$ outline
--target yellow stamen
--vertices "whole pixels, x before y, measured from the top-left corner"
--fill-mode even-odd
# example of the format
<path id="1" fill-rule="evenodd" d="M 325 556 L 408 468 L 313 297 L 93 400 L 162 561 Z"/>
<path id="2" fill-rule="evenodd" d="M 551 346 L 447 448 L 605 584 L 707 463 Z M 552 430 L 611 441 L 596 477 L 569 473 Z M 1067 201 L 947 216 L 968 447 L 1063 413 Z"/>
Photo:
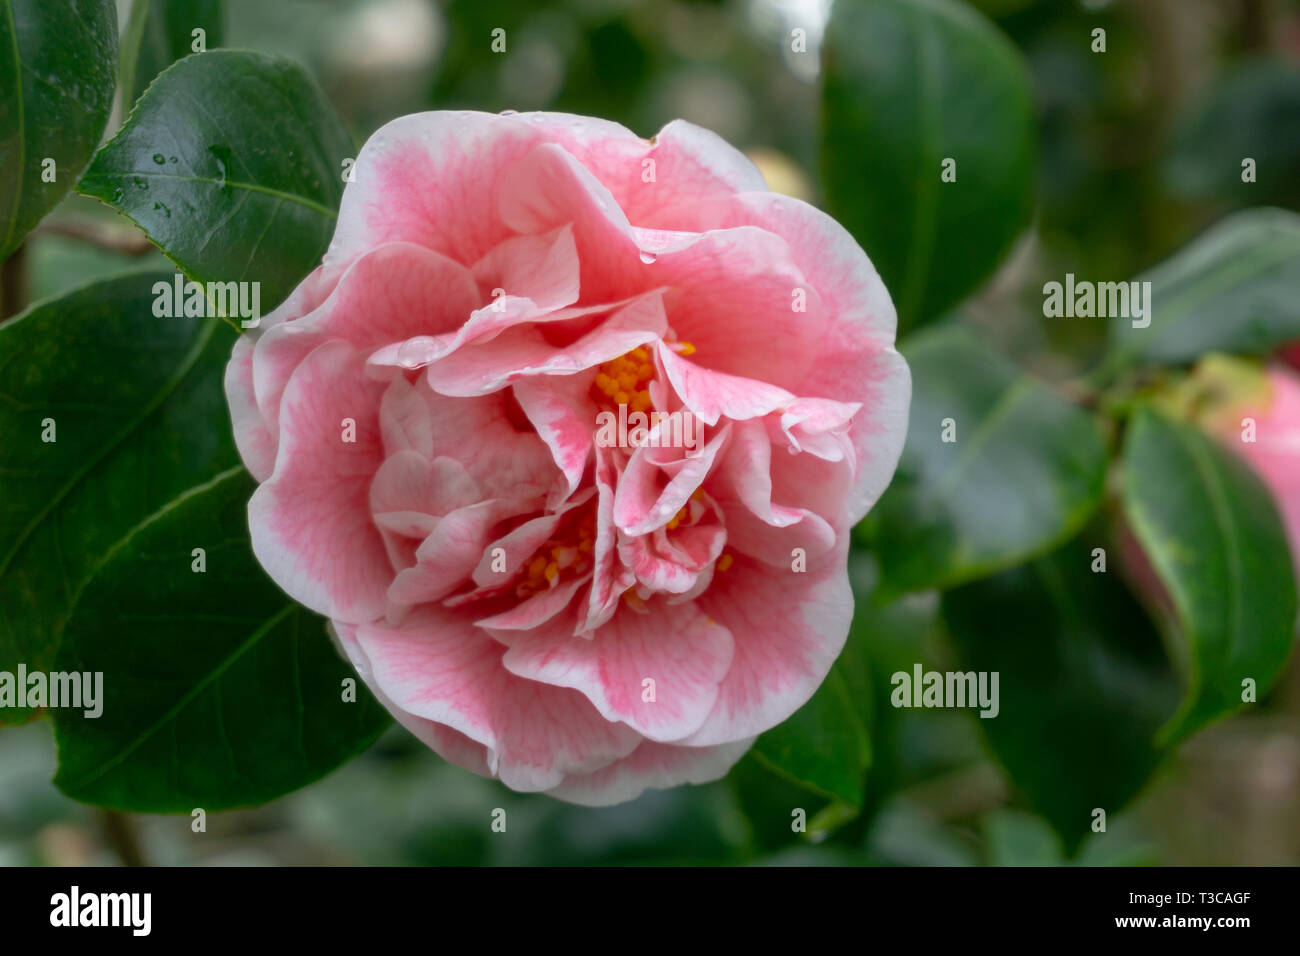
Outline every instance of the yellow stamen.
<path id="1" fill-rule="evenodd" d="M 686 506 L 685 506 L 667 523 L 667 530 L 675 530 L 681 523 L 686 518 L 687 512 Z"/>
<path id="2" fill-rule="evenodd" d="M 595 535 L 595 504 L 577 514 L 565 517 L 550 541 L 546 542 L 525 565 L 516 587 L 517 596 L 525 598 L 557 585 L 561 578 L 571 579 L 583 575 L 591 569 Z"/>
<path id="3" fill-rule="evenodd" d="M 603 364 L 599 367 L 592 386 L 591 395 L 598 405 L 607 406 L 627 405 L 630 411 L 649 412 L 654 405 L 647 386 L 654 380 L 656 373 L 650 348 L 643 345 Z"/>

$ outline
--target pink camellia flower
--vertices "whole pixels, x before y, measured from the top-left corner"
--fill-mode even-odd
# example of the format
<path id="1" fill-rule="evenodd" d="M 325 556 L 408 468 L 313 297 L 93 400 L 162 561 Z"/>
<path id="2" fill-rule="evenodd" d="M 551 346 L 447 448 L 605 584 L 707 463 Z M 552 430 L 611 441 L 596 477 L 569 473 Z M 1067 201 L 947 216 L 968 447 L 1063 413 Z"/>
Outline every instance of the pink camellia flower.
<path id="1" fill-rule="evenodd" d="M 393 716 L 444 758 L 513 787 L 587 804 L 613 804 L 653 788 L 722 777 L 759 733 L 785 719 L 812 695 L 843 646 L 853 610 L 845 563 L 849 532 L 889 483 L 903 442 L 911 380 L 894 346 L 895 311 L 876 271 L 844 229 L 807 203 L 769 192 L 753 164 L 713 134 L 679 120 L 647 142 L 614 123 L 570 115 L 436 112 L 398 118 L 374 134 L 359 155 L 325 260 L 232 356 L 225 379 L 240 454 L 261 484 L 248 505 L 254 550 L 264 567 L 290 596 L 329 618 L 338 644 Z"/>

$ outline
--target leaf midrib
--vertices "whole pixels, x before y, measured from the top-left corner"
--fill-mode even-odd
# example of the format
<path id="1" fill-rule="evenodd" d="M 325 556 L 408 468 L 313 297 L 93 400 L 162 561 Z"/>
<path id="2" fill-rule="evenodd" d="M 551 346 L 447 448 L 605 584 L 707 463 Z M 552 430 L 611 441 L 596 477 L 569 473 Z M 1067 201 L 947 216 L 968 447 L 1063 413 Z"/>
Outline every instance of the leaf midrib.
<path id="1" fill-rule="evenodd" d="M 259 626 L 237 647 L 175 703 L 118 752 L 81 777 L 62 786 L 65 791 L 79 791 L 102 777 L 125 760 L 155 734 L 168 724 L 216 681 L 246 653 L 289 615 L 297 610 L 297 605 L 290 602 Z"/>
<path id="2" fill-rule="evenodd" d="M 1149 421 L 1166 428 L 1186 456 L 1196 473 L 1199 487 L 1209 501 L 1213 524 L 1223 545 L 1231 545 L 1228 554 L 1239 554 L 1240 535 L 1226 498 L 1222 482 L 1210 462 L 1205 448 L 1196 446 L 1192 436 L 1153 415 Z M 1188 686 L 1177 709 L 1157 734 L 1158 745 L 1165 746 L 1186 735 L 1189 718 L 1201 703 L 1204 668 L 1198 648 L 1194 646 L 1189 648 L 1186 661 Z M 1175 574 L 1171 580 L 1160 574 L 1160 568 L 1169 564 L 1165 557 L 1168 545 L 1163 548 L 1157 546 L 1152 554 L 1152 564 L 1170 592 L 1179 622 L 1190 642 L 1204 634 L 1204 629 L 1194 621 L 1195 595 L 1188 590 L 1184 577 Z M 1245 607 L 1243 581 L 1239 564 L 1230 558 L 1227 562 L 1229 579 L 1223 585 L 1228 606 L 1221 660 L 1231 660 L 1243 627 L 1241 615 Z M 1128 517 L 1145 549 L 1169 539 L 1159 522 L 1153 519 L 1145 499 L 1130 497 L 1127 507 Z M 1128 468 L 1125 484 L 1131 489 L 1137 486 L 1137 474 Z"/>
<path id="3" fill-rule="evenodd" d="M 1228 602 L 1227 625 L 1223 650 L 1225 660 L 1235 659 L 1235 646 L 1242 631 L 1243 585 L 1240 563 L 1234 556 L 1241 554 L 1240 533 L 1224 494 L 1221 478 L 1208 460 L 1207 452 L 1179 429 L 1173 429 L 1177 440 L 1186 450 L 1202 482 L 1206 495 L 1210 500 L 1213 516 L 1226 548 L 1223 553 L 1227 554 L 1228 580 L 1224 595 Z M 1193 666 L 1196 667 L 1196 660 L 1193 656 Z"/>
<path id="4" fill-rule="evenodd" d="M 219 180 L 208 177 L 194 176 L 185 176 L 141 170 L 121 171 L 113 170 L 98 173 L 98 178 L 106 181 L 115 179 L 124 181 L 135 177 L 161 179 L 183 182 L 191 182 L 230 187 L 268 195 L 283 200 L 287 200 L 324 215 L 331 219 L 337 219 L 337 213 L 322 204 L 303 196 L 269 187 L 229 180 Z"/>
<path id="5" fill-rule="evenodd" d="M 210 321 L 199 334 L 177 373 L 160 390 L 153 400 L 141 409 L 140 414 L 125 426 L 123 430 L 103 447 L 100 454 L 87 461 L 33 518 L 17 537 L 11 549 L 0 561 L 0 578 L 7 573 L 15 556 L 20 552 L 28 540 L 57 507 L 85 477 L 124 443 L 175 391 L 196 365 L 199 357 L 207 346 L 217 326 L 216 321 Z"/>

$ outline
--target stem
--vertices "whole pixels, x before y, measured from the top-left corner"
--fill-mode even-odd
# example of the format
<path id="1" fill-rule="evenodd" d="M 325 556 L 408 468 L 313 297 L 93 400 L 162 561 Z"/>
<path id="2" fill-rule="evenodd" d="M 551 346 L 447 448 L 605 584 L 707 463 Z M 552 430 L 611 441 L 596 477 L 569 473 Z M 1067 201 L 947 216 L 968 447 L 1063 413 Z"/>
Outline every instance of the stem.
<path id="1" fill-rule="evenodd" d="M 100 810 L 97 815 L 105 839 L 125 866 L 145 866 L 144 857 L 140 847 L 134 821 L 129 815 L 114 810 Z"/>
<path id="2" fill-rule="evenodd" d="M 143 235 L 132 230 L 124 230 L 111 224 L 88 220 L 46 220 L 36 227 L 33 234 L 56 235 L 83 241 L 104 249 L 126 255 L 135 256 L 147 254 L 156 247 Z"/>

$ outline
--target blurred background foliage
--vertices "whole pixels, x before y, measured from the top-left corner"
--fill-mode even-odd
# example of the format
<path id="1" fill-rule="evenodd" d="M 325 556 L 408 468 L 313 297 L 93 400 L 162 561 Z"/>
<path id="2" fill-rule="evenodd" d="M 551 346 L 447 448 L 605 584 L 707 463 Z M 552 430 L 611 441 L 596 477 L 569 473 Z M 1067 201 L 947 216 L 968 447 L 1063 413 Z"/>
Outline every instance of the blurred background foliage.
<path id="1" fill-rule="evenodd" d="M 930 669 L 958 669 L 958 651 L 940 619 L 937 593 L 912 594 L 879 607 L 872 599 L 878 573 L 871 555 L 860 550 L 851 565 L 859 601 L 851 645 L 870 651 L 857 704 L 870 712 L 871 758 L 860 815 L 786 778 L 758 748 L 718 784 L 649 793 L 621 807 L 593 810 L 515 793 L 446 764 L 399 730 L 323 781 L 261 808 L 212 815 L 199 835 L 186 817 L 122 816 L 76 804 L 51 786 L 56 756 L 45 721 L 0 732 L 0 864 L 89 864 L 139 860 L 160 864 L 589 864 L 612 863 L 929 864 L 1294 864 L 1300 861 L 1300 674 L 1295 661 L 1266 702 L 1184 743 L 1133 803 L 1072 853 L 1006 782 L 972 711 L 896 710 L 888 706 L 888 675 L 921 661 Z M 1300 209 L 1300 4 L 1280 0 L 976 0 L 1021 52 L 1032 75 L 1038 185 L 1033 221 L 998 271 L 962 309 L 962 318 L 1004 353 L 1053 382 L 1078 374 L 1102 353 L 1105 323 L 1044 321 L 1041 284 L 1066 272 L 1119 279 L 1153 266 L 1234 208 L 1266 204 Z M 756 159 L 774 187 L 820 203 L 818 48 L 831 3 L 821 0 L 225 0 L 218 45 L 286 54 L 315 74 L 357 144 L 392 116 L 433 108 L 561 110 L 613 118 L 646 137 L 677 116 L 713 129 Z M 95 220 L 111 233 L 123 220 L 86 198 L 71 196 L 27 242 L 27 280 L 32 300 L 141 262 L 163 261 L 127 230 L 116 236 L 119 253 L 84 245 L 59 224 Z M 1274 172 L 1245 187 L 1238 173 L 1242 155 Z M 508 29 L 509 54 L 489 53 L 489 35 L 496 26 Z M 793 27 L 807 29 L 810 57 L 790 54 Z M 1090 32 L 1100 26 L 1108 33 L 1104 56 L 1090 50 Z M 806 810 L 810 833 L 791 832 L 792 807 Z M 507 833 L 490 832 L 490 813 L 507 810 Z"/>

